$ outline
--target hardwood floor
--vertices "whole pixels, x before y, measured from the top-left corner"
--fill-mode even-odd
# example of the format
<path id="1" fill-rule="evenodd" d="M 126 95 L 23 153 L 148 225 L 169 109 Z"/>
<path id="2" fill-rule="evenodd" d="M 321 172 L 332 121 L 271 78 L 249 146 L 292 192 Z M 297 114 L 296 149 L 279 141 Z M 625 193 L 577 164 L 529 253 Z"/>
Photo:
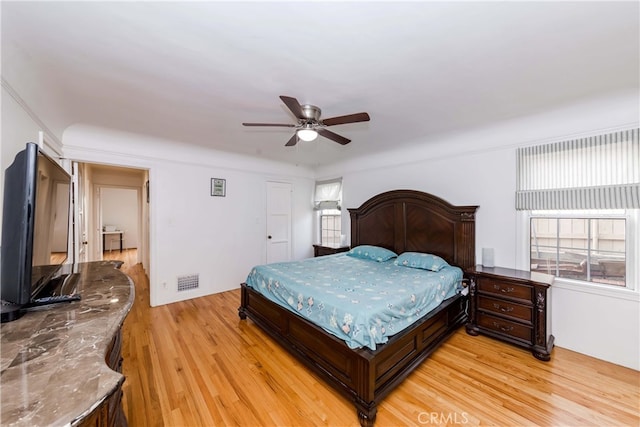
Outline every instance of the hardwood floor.
<path id="1" fill-rule="evenodd" d="M 136 283 L 136 301 L 123 327 L 124 410 L 131 426 L 297 426 L 308 425 L 355 426 L 359 424 L 353 405 L 328 388 L 285 352 L 250 321 L 241 321 L 237 314 L 240 292 L 236 290 L 150 309 L 148 280 L 133 256 L 122 268 Z M 639 426 L 640 373 L 560 348 L 555 348 L 550 363 L 539 362 L 527 351 L 484 337 L 469 337 L 462 328 L 380 405 L 376 426 L 472 425 Z"/>
<path id="2" fill-rule="evenodd" d="M 121 269 L 128 274 L 130 272 L 134 272 L 139 268 L 140 271 L 143 271 L 142 267 L 137 264 L 137 249 L 133 248 L 134 249 L 125 249 L 121 252 L 118 250 L 109 251 L 108 249 L 103 252 L 103 260 L 118 260 L 123 262 Z M 143 280 L 147 280 L 146 278 Z"/>

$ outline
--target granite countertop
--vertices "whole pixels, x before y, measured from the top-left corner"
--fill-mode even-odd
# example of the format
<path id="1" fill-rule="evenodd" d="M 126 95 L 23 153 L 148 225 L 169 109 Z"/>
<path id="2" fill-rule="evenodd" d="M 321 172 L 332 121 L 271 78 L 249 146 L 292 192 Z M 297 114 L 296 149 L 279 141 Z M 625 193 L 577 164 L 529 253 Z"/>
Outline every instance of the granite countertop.
<path id="1" fill-rule="evenodd" d="M 68 425 L 88 415 L 120 386 L 125 379 L 121 374 L 110 369 L 105 362 L 106 352 L 112 340 L 119 330 L 134 301 L 134 286 L 130 278 L 116 268 L 122 264 L 111 260 L 79 264 L 77 268 L 80 277 L 77 288 L 82 297 L 80 301 L 50 305 L 27 312 L 20 319 L 0 325 L 0 426 L 15 426 Z"/>

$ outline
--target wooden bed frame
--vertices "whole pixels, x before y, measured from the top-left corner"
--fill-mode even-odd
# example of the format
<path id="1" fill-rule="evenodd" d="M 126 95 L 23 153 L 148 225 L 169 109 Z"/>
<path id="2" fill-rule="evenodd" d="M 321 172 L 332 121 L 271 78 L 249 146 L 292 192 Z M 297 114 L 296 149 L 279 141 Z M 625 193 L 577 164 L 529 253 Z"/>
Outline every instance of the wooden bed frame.
<path id="1" fill-rule="evenodd" d="M 466 323 L 467 298 L 459 295 L 450 298 L 411 327 L 395 335 L 374 351 L 367 348 L 351 349 L 341 340 L 294 313 L 277 305 L 242 283 L 241 288 L 241 304 L 238 310 L 241 319 L 249 318 L 317 375 L 354 403 L 362 426 L 372 426 L 375 421 L 377 405 L 459 327 Z M 408 251 L 425 252 L 435 254 L 464 269 L 475 265 L 475 212 L 478 206 L 454 206 L 433 195 L 411 190 L 396 190 L 376 195 L 356 209 L 349 209 L 351 220 L 351 247 L 365 244 L 385 247 L 399 254 Z"/>

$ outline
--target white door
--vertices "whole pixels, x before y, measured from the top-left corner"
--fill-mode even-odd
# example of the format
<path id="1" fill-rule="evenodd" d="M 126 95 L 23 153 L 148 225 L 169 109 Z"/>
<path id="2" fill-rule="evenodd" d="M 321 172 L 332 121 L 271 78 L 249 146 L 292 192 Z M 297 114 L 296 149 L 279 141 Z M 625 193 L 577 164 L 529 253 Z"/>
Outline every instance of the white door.
<path id="1" fill-rule="evenodd" d="M 287 261 L 291 260 L 291 203 L 292 187 L 290 183 L 272 182 L 267 182 L 267 217 L 266 221 L 267 257 L 267 263 Z"/>

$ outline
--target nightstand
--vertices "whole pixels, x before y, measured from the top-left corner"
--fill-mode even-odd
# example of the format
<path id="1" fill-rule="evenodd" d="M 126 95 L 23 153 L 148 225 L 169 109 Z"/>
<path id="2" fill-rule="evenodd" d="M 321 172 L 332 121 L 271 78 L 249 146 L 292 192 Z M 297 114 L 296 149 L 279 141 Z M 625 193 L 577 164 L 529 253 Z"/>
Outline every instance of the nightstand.
<path id="1" fill-rule="evenodd" d="M 314 257 L 329 255 L 348 251 L 350 250 L 350 246 L 332 245 L 328 245 L 314 244 Z"/>
<path id="2" fill-rule="evenodd" d="M 474 335 L 482 334 L 529 349 L 536 358 L 545 361 L 549 361 L 555 338 L 551 335 L 550 302 L 550 288 L 555 277 L 547 274 L 497 267 L 487 268 L 480 265 L 467 270 L 466 274 L 470 280 L 469 294 L 470 302 L 469 322 L 466 326 L 467 334 Z"/>

